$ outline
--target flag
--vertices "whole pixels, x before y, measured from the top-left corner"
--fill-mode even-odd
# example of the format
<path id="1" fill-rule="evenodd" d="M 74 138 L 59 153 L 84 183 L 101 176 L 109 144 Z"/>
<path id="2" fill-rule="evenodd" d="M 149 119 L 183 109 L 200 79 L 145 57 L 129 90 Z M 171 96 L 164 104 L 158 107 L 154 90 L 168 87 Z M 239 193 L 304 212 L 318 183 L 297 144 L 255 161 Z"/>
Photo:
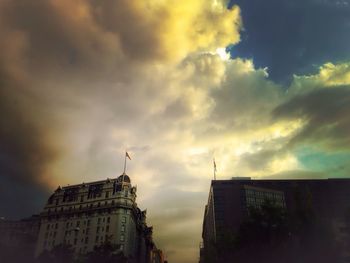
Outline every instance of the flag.
<path id="1" fill-rule="evenodd" d="M 127 153 L 129 152 L 126 152 L 126 156 L 130 161 L 131 159 L 131 158 L 129 154 Z"/>
<path id="2" fill-rule="evenodd" d="M 216 158 L 213 159 L 214 170 L 216 173 L 217 169 L 215 159 Z"/>

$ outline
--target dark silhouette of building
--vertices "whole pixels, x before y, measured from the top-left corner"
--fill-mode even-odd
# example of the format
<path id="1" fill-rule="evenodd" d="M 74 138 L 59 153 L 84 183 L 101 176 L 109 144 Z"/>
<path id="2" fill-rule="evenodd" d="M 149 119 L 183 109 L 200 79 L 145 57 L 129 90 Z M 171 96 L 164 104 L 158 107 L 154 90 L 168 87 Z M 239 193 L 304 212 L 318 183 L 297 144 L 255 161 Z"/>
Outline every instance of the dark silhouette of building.
<path id="1" fill-rule="evenodd" d="M 247 217 L 248 213 L 249 207 L 259 208 L 263 202 L 269 201 L 291 213 L 298 210 L 300 206 L 308 209 L 317 220 L 333 229 L 335 234 L 339 236 L 338 240 L 348 240 L 348 233 L 344 230 L 348 225 L 346 221 L 345 216 L 350 207 L 350 179 L 287 180 L 253 180 L 242 177 L 230 180 L 218 180 L 212 181 L 209 193 L 208 203 L 205 208 L 202 233 L 203 243 L 201 244 L 200 251 L 201 263 L 206 253 L 216 249 L 215 245 L 219 237 L 226 234 L 227 232 L 238 233 L 243 220 Z"/>
<path id="2" fill-rule="evenodd" d="M 4 262 L 8 262 L 8 260 L 21 260 L 26 259 L 27 262 L 29 262 L 31 258 L 34 258 L 34 252 L 36 244 L 38 237 L 40 225 L 40 219 L 39 215 L 33 215 L 33 216 L 19 220 L 7 220 L 3 218 L 0 219 L 0 253 L 1 257 Z"/>

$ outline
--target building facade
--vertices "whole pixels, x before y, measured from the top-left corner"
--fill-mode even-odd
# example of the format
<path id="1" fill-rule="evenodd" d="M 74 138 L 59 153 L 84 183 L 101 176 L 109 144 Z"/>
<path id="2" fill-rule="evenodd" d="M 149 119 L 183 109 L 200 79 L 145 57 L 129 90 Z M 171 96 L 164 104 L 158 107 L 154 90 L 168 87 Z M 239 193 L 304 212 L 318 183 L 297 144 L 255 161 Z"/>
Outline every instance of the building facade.
<path id="1" fill-rule="evenodd" d="M 132 186 L 129 176 L 124 173 L 116 179 L 112 179 L 63 187 L 58 187 L 56 191 L 51 195 L 42 213 L 40 214 L 41 222 L 37 245 L 35 254 L 38 256 L 46 250 L 50 251 L 54 247 L 60 244 L 68 244 L 73 248 L 76 255 L 83 254 L 93 251 L 95 247 L 107 242 L 116 245 L 121 252 L 129 259 L 129 262 L 148 263 L 151 259 L 151 251 L 154 244 L 152 238 L 152 227 L 148 227 L 146 221 L 146 211 L 141 211 L 138 207 L 136 201 L 136 187 Z"/>
<path id="2" fill-rule="evenodd" d="M 37 241 L 40 225 L 40 217 L 37 215 L 33 215 L 33 216 L 19 220 L 12 220 L 0 219 L 0 253 L 1 257 L 0 261 L 8 262 L 10 260 L 18 261 L 25 260 L 28 262 L 34 257 L 34 253 L 35 247 Z M 18 253 L 19 250 L 22 253 Z"/>
<path id="3" fill-rule="evenodd" d="M 229 231 L 237 233 L 243 220 L 247 215 L 249 207 L 259 208 L 267 200 L 289 211 L 294 211 L 297 207 L 299 203 L 309 206 L 315 216 L 321 221 L 330 226 L 343 226 L 336 228 L 343 233 L 337 233 L 342 239 L 346 239 L 348 235 L 345 231 L 346 227 L 338 222 L 344 222 L 345 215 L 350 208 L 350 179 L 331 179 L 309 180 L 252 180 L 249 178 L 236 178 L 231 180 L 222 180 L 212 181 L 207 204 L 205 208 L 203 223 L 202 235 L 203 241 L 200 247 L 200 254 L 201 260 L 209 250 L 210 252 L 213 248 L 218 236 Z"/>

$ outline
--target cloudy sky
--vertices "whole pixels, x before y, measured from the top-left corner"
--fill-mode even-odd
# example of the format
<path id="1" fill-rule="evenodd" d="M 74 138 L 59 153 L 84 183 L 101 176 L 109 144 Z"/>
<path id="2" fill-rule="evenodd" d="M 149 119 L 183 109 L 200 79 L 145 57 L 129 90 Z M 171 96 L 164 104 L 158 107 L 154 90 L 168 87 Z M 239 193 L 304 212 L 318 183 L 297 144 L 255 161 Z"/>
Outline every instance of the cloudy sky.
<path id="1" fill-rule="evenodd" d="M 0 216 L 18 218 L 39 212 L 51 191 L 58 186 L 116 177 L 121 174 L 125 148 L 132 157 L 127 172 L 138 187 L 138 203 L 141 208 L 147 208 L 149 224 L 154 225 L 155 241 L 165 252 L 170 262 L 177 263 L 197 262 L 203 215 L 213 169 L 213 157 L 217 162 L 218 178 L 227 179 L 233 176 L 250 176 L 256 178 L 302 178 L 347 177 L 350 171 L 350 0 L 344 0 L 243 0 L 145 0 L 141 1 L 119 0 L 1 0 L 0 6 Z"/>

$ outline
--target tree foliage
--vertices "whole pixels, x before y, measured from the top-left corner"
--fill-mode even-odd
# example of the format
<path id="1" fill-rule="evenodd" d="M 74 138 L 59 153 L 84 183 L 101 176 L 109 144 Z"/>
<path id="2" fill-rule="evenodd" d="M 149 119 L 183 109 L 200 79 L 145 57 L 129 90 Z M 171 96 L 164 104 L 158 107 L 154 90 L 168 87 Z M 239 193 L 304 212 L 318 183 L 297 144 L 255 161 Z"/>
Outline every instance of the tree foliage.
<path id="1" fill-rule="evenodd" d="M 105 242 L 99 246 L 96 246 L 93 251 L 89 252 L 86 254 L 74 255 L 74 249 L 69 245 L 63 244 L 56 246 L 50 251 L 45 250 L 37 259 L 37 263 L 97 263 L 126 263 L 127 259 L 120 250 L 118 246 L 114 245 L 109 242 Z"/>
<path id="2" fill-rule="evenodd" d="M 46 250 L 38 257 L 37 262 L 40 263 L 70 263 L 74 262 L 74 252 L 73 248 L 69 245 L 65 244 L 61 244 L 54 247 L 50 251 Z"/>
<path id="3" fill-rule="evenodd" d="M 110 243 L 110 242 L 106 242 L 99 246 L 96 246 L 94 250 L 86 255 L 84 262 L 89 263 L 97 263 L 95 262 L 104 263 L 122 263 L 127 262 L 127 259 L 120 250 L 118 246 Z"/>

